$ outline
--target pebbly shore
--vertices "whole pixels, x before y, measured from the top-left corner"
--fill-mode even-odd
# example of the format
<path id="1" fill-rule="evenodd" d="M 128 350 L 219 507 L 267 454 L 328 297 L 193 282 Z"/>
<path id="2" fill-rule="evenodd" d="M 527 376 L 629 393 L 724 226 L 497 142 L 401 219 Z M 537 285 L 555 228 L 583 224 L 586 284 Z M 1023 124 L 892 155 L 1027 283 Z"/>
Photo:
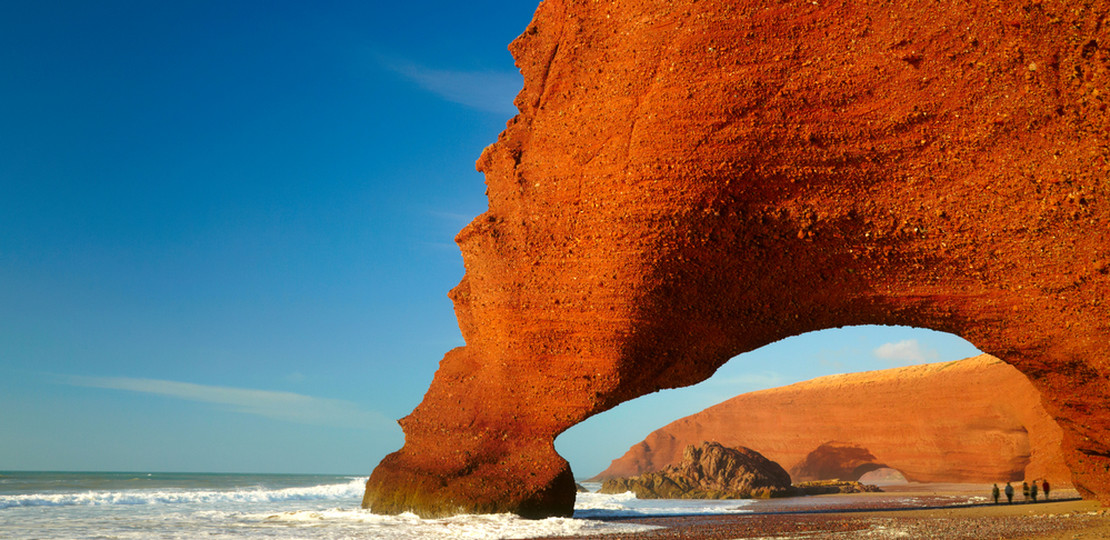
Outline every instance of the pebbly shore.
<path id="1" fill-rule="evenodd" d="M 979 487 L 941 485 L 891 492 L 829 495 L 760 501 L 746 514 L 619 518 L 623 522 L 655 526 L 659 529 L 633 534 L 582 536 L 574 538 L 603 540 L 736 539 L 846 539 L 850 538 L 949 539 L 1085 539 L 1110 538 L 1110 510 L 1103 510 L 1096 502 L 1079 499 L 1075 491 L 1062 491 L 1051 501 L 992 504 L 984 495 L 988 492 Z"/>

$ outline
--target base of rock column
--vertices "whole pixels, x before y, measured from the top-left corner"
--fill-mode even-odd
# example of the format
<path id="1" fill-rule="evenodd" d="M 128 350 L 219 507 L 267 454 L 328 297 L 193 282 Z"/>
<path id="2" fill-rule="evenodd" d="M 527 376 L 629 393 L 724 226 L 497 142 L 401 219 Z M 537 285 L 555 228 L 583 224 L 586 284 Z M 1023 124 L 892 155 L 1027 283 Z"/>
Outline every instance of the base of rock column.
<path id="1" fill-rule="evenodd" d="M 572 516 L 576 490 L 573 475 L 568 463 L 552 450 L 539 455 L 532 452 L 521 452 L 499 457 L 476 458 L 464 470 L 446 471 L 436 470 L 434 463 L 420 463 L 420 456 L 411 456 L 403 449 L 385 457 L 367 481 L 362 507 L 380 514 L 396 514 L 411 512 L 423 518 L 435 518 L 461 514 L 513 513 L 526 518 L 567 517 Z"/>

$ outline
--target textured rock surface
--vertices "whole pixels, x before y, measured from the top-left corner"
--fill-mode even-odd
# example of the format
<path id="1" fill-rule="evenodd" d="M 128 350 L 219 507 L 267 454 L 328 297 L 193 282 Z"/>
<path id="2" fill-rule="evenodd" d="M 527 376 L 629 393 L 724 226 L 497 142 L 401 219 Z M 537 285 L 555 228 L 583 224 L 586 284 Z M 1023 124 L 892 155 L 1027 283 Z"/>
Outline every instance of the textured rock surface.
<path id="1" fill-rule="evenodd" d="M 815 481 L 836 479 L 857 480 L 869 472 L 887 467 L 866 448 L 860 445 L 830 441 L 819 445 L 790 470 L 791 477 L 799 481 Z M 872 410 L 871 416 L 864 419 L 862 423 L 870 423 L 876 419 L 890 418 L 887 414 L 888 410 L 880 409 L 878 413 Z M 854 403 L 859 411 L 865 409 L 860 403 L 870 403 L 866 396 L 862 400 Z M 809 423 L 821 422 L 822 418 L 808 418 Z M 853 437 L 853 433 L 845 429 L 849 439 Z M 914 412 L 903 409 L 903 414 L 910 414 Z M 1012 428 L 1012 424 L 1000 428 L 1003 429 Z M 804 395 L 796 398 L 805 400 Z M 779 411 L 785 415 L 789 411 Z M 845 399 L 852 400 L 848 395 Z M 948 459 L 941 456 L 940 459 Z"/>
<path id="2" fill-rule="evenodd" d="M 791 494 L 791 476 L 778 464 L 751 449 L 742 447 L 728 448 L 712 441 L 685 447 L 680 461 L 659 471 L 649 472 L 633 477 L 608 478 L 602 485 L 600 493 L 623 493 L 631 490 L 639 499 L 715 499 L 766 498 Z"/>
<path id="3" fill-rule="evenodd" d="M 512 511 L 528 515 L 571 514 L 575 491 L 569 466 L 552 448 L 554 437 L 583 419 L 647 392 L 699 382 L 734 355 L 807 331 L 853 324 L 899 324 L 952 332 L 1023 370 L 1043 394 L 1048 412 L 1062 419 L 1067 461 L 1079 489 L 1110 499 L 1110 408 L 1107 297 L 1110 292 L 1110 113 L 1110 24 L 1105 21 L 1109 0 L 957 1 L 940 8 L 932 1 L 630 0 L 544 0 L 526 31 L 510 47 L 526 82 L 515 102 L 521 112 L 477 161 L 487 180 L 489 209 L 458 234 L 467 274 L 451 294 L 466 346 L 447 353 L 422 403 L 401 422 L 407 442 L 372 472 L 363 504 L 377 512 Z"/>
<path id="4" fill-rule="evenodd" d="M 1046 477 L 1054 484 L 1067 484 L 1072 481 L 1061 451 L 1062 430 L 1041 407 L 1039 394 L 1021 373 L 996 358 L 984 355 L 966 360 L 820 378 L 798 384 L 741 395 L 656 430 L 598 476 L 632 476 L 659 469 L 680 460 L 684 446 L 707 440 L 730 446 L 746 445 L 787 468 L 795 482 L 835 478 L 857 480 L 862 474 L 885 466 L 899 470 L 909 481 L 988 483 Z"/>
<path id="5" fill-rule="evenodd" d="M 862 483 L 857 481 L 825 480 L 823 481 L 814 481 L 800 482 L 792 486 L 792 489 L 795 493 L 803 495 L 818 495 L 823 494 L 846 493 L 881 492 L 883 491 L 879 486 Z"/>

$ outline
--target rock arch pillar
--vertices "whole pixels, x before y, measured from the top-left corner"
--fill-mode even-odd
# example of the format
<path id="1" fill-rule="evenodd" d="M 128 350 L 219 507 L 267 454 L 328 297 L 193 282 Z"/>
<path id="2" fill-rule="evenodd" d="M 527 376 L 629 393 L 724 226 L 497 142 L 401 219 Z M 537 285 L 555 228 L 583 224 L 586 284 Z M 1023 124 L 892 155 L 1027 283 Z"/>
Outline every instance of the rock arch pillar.
<path id="1" fill-rule="evenodd" d="M 1110 363 L 1106 354 L 1110 325 L 1105 299 L 1110 291 L 1110 125 L 1105 88 L 1110 87 L 1110 2 L 1050 0 L 1027 6 L 978 1 L 937 11 L 928 1 L 888 4 L 702 0 L 690 3 L 545 0 L 525 33 L 511 47 L 526 83 L 516 102 L 520 113 L 478 161 L 488 183 L 489 209 L 458 235 L 467 275 L 451 295 L 467 346 L 447 353 L 423 402 L 403 421 L 406 446 L 383 460 L 369 479 L 363 505 L 385 514 L 412 510 L 422 515 L 510 511 L 533 517 L 571 513 L 575 489 L 569 467 L 552 447 L 558 433 L 590 416 L 647 392 L 699 382 L 734 355 L 802 332 L 853 324 L 901 324 L 953 332 L 1028 374 L 1063 427 L 1075 483 L 1084 491 L 1110 501 Z"/>

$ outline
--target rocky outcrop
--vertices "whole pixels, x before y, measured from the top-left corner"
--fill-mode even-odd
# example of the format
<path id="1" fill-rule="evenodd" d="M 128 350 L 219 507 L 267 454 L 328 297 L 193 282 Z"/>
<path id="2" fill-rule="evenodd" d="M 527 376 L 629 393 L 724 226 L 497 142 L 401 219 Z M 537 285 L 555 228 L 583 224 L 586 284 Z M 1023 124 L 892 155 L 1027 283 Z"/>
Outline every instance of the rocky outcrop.
<path id="1" fill-rule="evenodd" d="M 740 447 L 728 448 L 712 441 L 686 447 L 679 462 L 660 471 L 647 473 L 633 477 L 607 478 L 601 488 L 600 493 L 620 493 L 631 491 L 640 499 L 720 499 L 767 498 L 792 494 L 790 476 L 781 466 L 749 448 Z"/>
<path id="2" fill-rule="evenodd" d="M 852 493 L 881 492 L 883 491 L 880 487 L 855 481 L 829 480 L 821 481 L 810 481 L 798 483 L 792 486 L 792 490 L 799 495 L 814 495 L 842 493 L 847 494 Z"/>
<path id="3" fill-rule="evenodd" d="M 796 482 L 827 479 L 858 480 L 864 473 L 886 467 L 899 470 L 909 481 L 987 483 L 1046 477 L 1054 484 L 1068 484 L 1072 480 L 1061 450 L 1062 430 L 1044 410 L 1038 393 L 1022 373 L 993 357 L 985 355 L 959 361 L 852 374 L 828 376 L 788 386 L 744 394 L 664 426 L 633 447 L 597 477 L 634 476 L 680 462 L 684 446 L 708 440 L 728 446 L 748 446 L 785 467 Z"/>
<path id="4" fill-rule="evenodd" d="M 434 514 L 511 511 L 530 516 L 570 515 L 576 491 L 569 465 L 553 449 L 554 437 L 579 421 L 645 393 L 699 382 L 735 355 L 808 331 L 857 324 L 892 324 L 930 328 L 958 335 L 1025 372 L 1063 428 L 1065 457 L 1078 489 L 1110 499 L 1110 366 L 1105 350 L 1110 334 L 1106 298 L 1110 296 L 1110 55 L 1110 0 L 966 1 L 944 4 L 924 0 L 884 1 L 679 0 L 675 2 L 544 0 L 528 28 L 510 47 L 525 78 L 516 116 L 477 162 L 486 177 L 489 209 L 457 235 L 467 274 L 451 294 L 466 345 L 446 354 L 422 403 L 402 421 L 406 445 L 383 460 L 370 476 L 363 504 L 376 512 Z"/>

